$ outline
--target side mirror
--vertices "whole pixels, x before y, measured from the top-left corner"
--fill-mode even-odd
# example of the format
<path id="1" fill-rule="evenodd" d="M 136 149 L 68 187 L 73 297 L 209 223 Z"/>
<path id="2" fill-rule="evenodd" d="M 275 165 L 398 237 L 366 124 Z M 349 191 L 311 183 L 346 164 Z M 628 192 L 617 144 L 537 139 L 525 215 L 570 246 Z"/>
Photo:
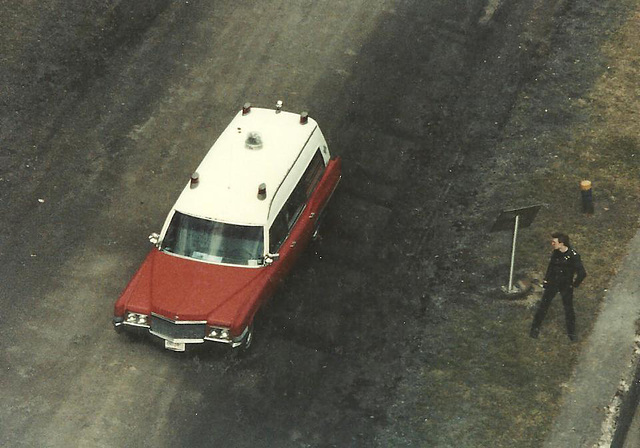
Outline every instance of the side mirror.
<path id="1" fill-rule="evenodd" d="M 272 264 L 273 262 L 279 258 L 279 254 L 278 253 L 274 254 L 271 254 L 269 253 L 265 255 L 264 260 L 264 265 L 268 266 Z"/>
<path id="2" fill-rule="evenodd" d="M 150 242 L 151 243 L 155 246 L 158 246 L 159 242 L 159 234 L 154 232 L 155 233 L 150 234 L 148 238 Z"/>

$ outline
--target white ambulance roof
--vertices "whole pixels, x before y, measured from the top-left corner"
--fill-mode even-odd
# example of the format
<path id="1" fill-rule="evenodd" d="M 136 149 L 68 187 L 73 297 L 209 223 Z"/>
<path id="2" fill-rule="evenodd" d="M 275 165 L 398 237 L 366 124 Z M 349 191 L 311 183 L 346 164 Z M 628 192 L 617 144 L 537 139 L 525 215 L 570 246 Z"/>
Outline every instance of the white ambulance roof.
<path id="1" fill-rule="evenodd" d="M 211 148 L 197 169 L 199 180 L 197 187 L 193 188 L 188 183 L 174 206 L 177 211 L 187 214 L 223 222 L 248 225 L 266 225 L 269 213 L 269 207 L 274 194 L 296 161 L 317 125 L 310 117 L 307 124 L 300 124 L 300 115 L 282 111 L 277 113 L 273 110 L 252 107 L 249 113 L 243 116 L 241 110 L 235 117 Z M 258 148 L 249 148 L 246 143 L 249 135 L 257 134 L 262 145 Z M 267 197 L 263 200 L 258 199 L 258 188 L 261 183 L 266 184 Z"/>

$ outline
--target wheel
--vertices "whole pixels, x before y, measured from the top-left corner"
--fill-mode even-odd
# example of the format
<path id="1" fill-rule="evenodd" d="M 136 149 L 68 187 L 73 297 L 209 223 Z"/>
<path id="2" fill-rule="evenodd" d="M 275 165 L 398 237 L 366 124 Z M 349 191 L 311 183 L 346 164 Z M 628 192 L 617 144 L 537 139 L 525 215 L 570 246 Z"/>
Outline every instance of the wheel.
<path id="1" fill-rule="evenodd" d="M 253 341 L 253 333 L 254 329 L 253 327 L 253 323 L 251 323 L 247 332 L 242 342 L 236 347 L 232 348 L 232 354 L 235 356 L 242 356 L 247 353 Z"/>
<path id="2" fill-rule="evenodd" d="M 317 220 L 313 229 L 313 232 L 311 237 L 312 241 L 317 241 L 322 238 L 321 237 L 320 233 L 319 233 L 322 222 L 321 220 L 322 220 L 324 214 L 320 214 L 320 215 Z"/>
<path id="3" fill-rule="evenodd" d="M 249 326 L 249 330 L 245 339 L 242 346 L 241 346 L 245 351 L 249 349 L 252 343 L 253 339 L 253 323 Z"/>

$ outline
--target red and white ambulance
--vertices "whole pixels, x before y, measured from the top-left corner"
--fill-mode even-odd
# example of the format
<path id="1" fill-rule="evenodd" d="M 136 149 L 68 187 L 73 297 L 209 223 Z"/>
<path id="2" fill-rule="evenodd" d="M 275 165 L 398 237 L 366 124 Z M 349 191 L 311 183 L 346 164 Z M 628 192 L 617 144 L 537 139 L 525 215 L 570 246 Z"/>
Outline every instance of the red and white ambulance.
<path id="1" fill-rule="evenodd" d="M 235 348 L 247 348 L 252 342 L 254 318 L 261 306 L 272 294 L 317 230 L 320 216 L 341 179 L 341 158 L 331 158 L 324 136 L 316 122 L 305 113 L 299 115 L 282 111 L 280 100 L 275 110 L 256 108 L 247 103 L 218 138 L 193 175 L 169 213 L 160 233 L 149 236 L 154 247 L 115 304 L 113 323 L 117 330 L 127 329 L 146 332 L 164 340 L 165 349 L 184 352 L 186 345 L 210 341 L 227 344 Z"/>

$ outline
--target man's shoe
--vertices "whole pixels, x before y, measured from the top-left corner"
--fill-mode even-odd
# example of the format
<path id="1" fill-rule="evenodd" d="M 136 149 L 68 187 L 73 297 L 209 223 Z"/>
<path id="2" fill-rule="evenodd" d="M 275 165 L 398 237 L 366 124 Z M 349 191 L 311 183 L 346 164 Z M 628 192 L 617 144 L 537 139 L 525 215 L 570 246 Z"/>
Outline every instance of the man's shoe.
<path id="1" fill-rule="evenodd" d="M 539 329 L 537 328 L 532 328 L 530 331 L 530 337 L 536 339 L 538 338 L 539 334 Z"/>
<path id="2" fill-rule="evenodd" d="M 576 342 L 577 340 L 577 336 L 574 334 L 568 334 L 568 336 L 571 342 Z"/>

